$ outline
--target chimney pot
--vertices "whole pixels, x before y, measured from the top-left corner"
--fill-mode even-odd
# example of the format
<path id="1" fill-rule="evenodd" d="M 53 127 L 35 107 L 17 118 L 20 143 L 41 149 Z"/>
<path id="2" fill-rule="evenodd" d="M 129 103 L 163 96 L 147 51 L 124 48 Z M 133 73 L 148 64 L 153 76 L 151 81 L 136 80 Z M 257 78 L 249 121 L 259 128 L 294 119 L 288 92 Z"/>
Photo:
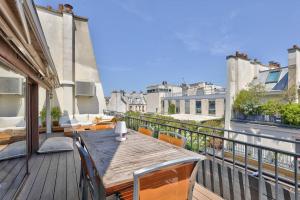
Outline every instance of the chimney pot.
<path id="1" fill-rule="evenodd" d="M 269 64 L 269 69 L 276 69 L 280 68 L 280 63 L 274 61 L 270 61 Z"/>
<path id="2" fill-rule="evenodd" d="M 250 60 L 248 58 L 248 55 L 245 53 L 241 53 L 238 51 L 236 51 L 236 56 L 237 58 L 241 58 L 246 60 Z"/>
<path id="3" fill-rule="evenodd" d="M 65 11 L 68 13 L 73 13 L 73 6 L 69 4 L 64 4 Z"/>
<path id="4" fill-rule="evenodd" d="M 64 10 L 64 5 L 63 4 L 59 4 L 58 6 L 58 10 L 59 12 L 63 12 Z"/>

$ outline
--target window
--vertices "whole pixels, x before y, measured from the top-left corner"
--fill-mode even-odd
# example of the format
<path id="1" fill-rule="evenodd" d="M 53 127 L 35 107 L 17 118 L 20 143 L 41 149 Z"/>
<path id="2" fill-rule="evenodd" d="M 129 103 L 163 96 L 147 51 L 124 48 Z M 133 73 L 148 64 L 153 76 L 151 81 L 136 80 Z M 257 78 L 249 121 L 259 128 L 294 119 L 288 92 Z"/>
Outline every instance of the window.
<path id="1" fill-rule="evenodd" d="M 209 114 L 215 114 L 215 101 L 209 101 Z"/>
<path id="2" fill-rule="evenodd" d="M 277 83 L 280 75 L 280 71 L 270 71 L 266 80 L 266 83 Z"/>
<path id="3" fill-rule="evenodd" d="M 196 101 L 196 114 L 201 114 L 202 113 L 201 102 L 202 101 Z"/>
<path id="4" fill-rule="evenodd" d="M 190 114 L 190 100 L 185 100 L 185 114 Z"/>
<path id="5" fill-rule="evenodd" d="M 180 113 L 180 101 L 178 100 L 176 100 L 176 112 L 177 114 Z"/>

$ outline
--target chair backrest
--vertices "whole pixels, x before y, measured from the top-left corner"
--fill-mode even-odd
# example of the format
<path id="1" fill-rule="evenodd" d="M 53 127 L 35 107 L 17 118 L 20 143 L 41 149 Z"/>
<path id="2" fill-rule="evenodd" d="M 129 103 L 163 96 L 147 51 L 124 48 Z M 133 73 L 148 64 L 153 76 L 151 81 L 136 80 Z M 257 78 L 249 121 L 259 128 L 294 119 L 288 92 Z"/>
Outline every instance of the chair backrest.
<path id="1" fill-rule="evenodd" d="M 143 133 L 141 134 L 147 135 L 153 137 L 154 133 L 154 131 L 151 127 L 147 126 L 140 126 L 138 130 L 138 132 Z"/>
<path id="2" fill-rule="evenodd" d="M 101 199 L 105 199 L 105 190 L 101 179 L 96 175 L 95 170 L 93 166 L 93 164 L 88 152 L 87 151 L 82 145 L 79 140 L 78 142 L 77 140 L 76 145 L 78 149 L 81 160 L 81 164 L 82 166 L 83 172 L 88 178 L 88 182 L 90 186 L 90 190 L 92 194 L 94 200 Z"/>
<path id="3" fill-rule="evenodd" d="M 175 132 L 164 131 L 160 131 L 158 137 L 158 139 L 169 143 L 180 147 L 185 147 L 186 142 L 186 138 L 183 136 Z"/>
<path id="4" fill-rule="evenodd" d="M 135 171 L 134 174 L 134 191 L 133 195 L 135 200 L 178 200 L 186 199 L 191 200 L 193 195 L 193 190 L 199 165 L 199 158 L 190 157 L 166 162 L 153 166 Z"/>

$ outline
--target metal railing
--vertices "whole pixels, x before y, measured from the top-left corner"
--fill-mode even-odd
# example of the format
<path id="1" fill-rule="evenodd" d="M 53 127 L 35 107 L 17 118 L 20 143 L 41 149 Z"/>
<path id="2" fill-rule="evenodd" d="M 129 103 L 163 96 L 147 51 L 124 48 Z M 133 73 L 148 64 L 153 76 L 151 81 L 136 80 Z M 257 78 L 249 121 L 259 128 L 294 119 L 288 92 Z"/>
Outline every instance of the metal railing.
<path id="1" fill-rule="evenodd" d="M 243 168 L 245 183 L 247 181 L 250 169 L 254 167 L 248 164 L 250 159 L 255 160 L 257 164 L 258 186 L 258 199 L 262 199 L 263 164 L 271 164 L 274 168 L 274 176 L 273 176 L 275 184 L 275 199 L 278 199 L 279 182 L 288 181 L 289 185 L 293 186 L 295 196 L 295 200 L 298 200 L 298 161 L 300 154 L 295 153 L 274 148 L 245 142 L 229 138 L 214 134 L 218 131 L 227 132 L 225 131 L 258 137 L 257 135 L 217 128 L 175 121 L 174 120 L 162 119 L 149 116 L 133 117 L 124 114 L 127 127 L 137 130 L 140 125 L 145 125 L 152 126 L 156 131 L 167 130 L 176 132 L 184 136 L 187 140 L 187 147 L 188 149 L 205 155 L 210 157 L 215 167 L 215 162 L 220 161 L 224 170 L 225 163 L 229 160 L 232 166 L 233 174 L 235 170 Z M 293 174 L 292 177 L 279 177 L 279 168 L 283 167 L 278 163 L 283 156 L 290 159 L 291 166 L 289 168 L 291 173 Z M 183 124 L 207 128 L 215 131 L 211 133 L 204 132 L 203 129 L 198 129 L 192 130 L 184 127 Z M 162 123 L 162 121 L 176 122 L 179 125 L 171 125 Z M 265 159 L 266 155 L 271 155 L 274 162 L 269 162 L 268 159 Z M 283 140 L 266 136 L 261 136 L 259 137 L 282 141 Z M 295 141 L 289 140 L 284 140 L 285 142 L 296 143 Z M 225 155 L 229 153 L 230 157 Z M 246 192 L 246 184 L 244 184 Z"/>

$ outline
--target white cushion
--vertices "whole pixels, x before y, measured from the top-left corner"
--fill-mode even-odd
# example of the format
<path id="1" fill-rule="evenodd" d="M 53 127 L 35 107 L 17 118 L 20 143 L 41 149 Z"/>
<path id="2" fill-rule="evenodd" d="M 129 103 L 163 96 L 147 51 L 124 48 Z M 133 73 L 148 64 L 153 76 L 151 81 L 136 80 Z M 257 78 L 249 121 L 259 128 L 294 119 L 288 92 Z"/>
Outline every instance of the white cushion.
<path id="1" fill-rule="evenodd" d="M 89 121 L 89 115 L 87 114 L 79 114 L 74 116 L 75 118 L 76 119 L 81 122 L 85 122 Z"/>
<path id="2" fill-rule="evenodd" d="M 47 139 L 46 139 L 38 151 L 38 153 L 48 153 L 55 152 L 68 151 L 72 151 L 73 149 L 73 139 L 68 137 L 51 137 Z"/>
<path id="3" fill-rule="evenodd" d="M 8 159 L 16 158 L 25 156 L 26 154 L 26 142 L 24 141 L 21 141 L 17 142 L 10 144 L 2 150 L 0 152 L 0 161 Z"/>
<path id="4" fill-rule="evenodd" d="M 25 127 L 25 122 L 24 117 L 20 116 L 22 117 L 0 117 L 0 128 L 12 127 L 21 126 Z"/>
<path id="5" fill-rule="evenodd" d="M 89 121 L 85 121 L 87 122 L 78 122 L 78 124 L 82 126 L 86 126 L 93 125 L 93 123 Z"/>

